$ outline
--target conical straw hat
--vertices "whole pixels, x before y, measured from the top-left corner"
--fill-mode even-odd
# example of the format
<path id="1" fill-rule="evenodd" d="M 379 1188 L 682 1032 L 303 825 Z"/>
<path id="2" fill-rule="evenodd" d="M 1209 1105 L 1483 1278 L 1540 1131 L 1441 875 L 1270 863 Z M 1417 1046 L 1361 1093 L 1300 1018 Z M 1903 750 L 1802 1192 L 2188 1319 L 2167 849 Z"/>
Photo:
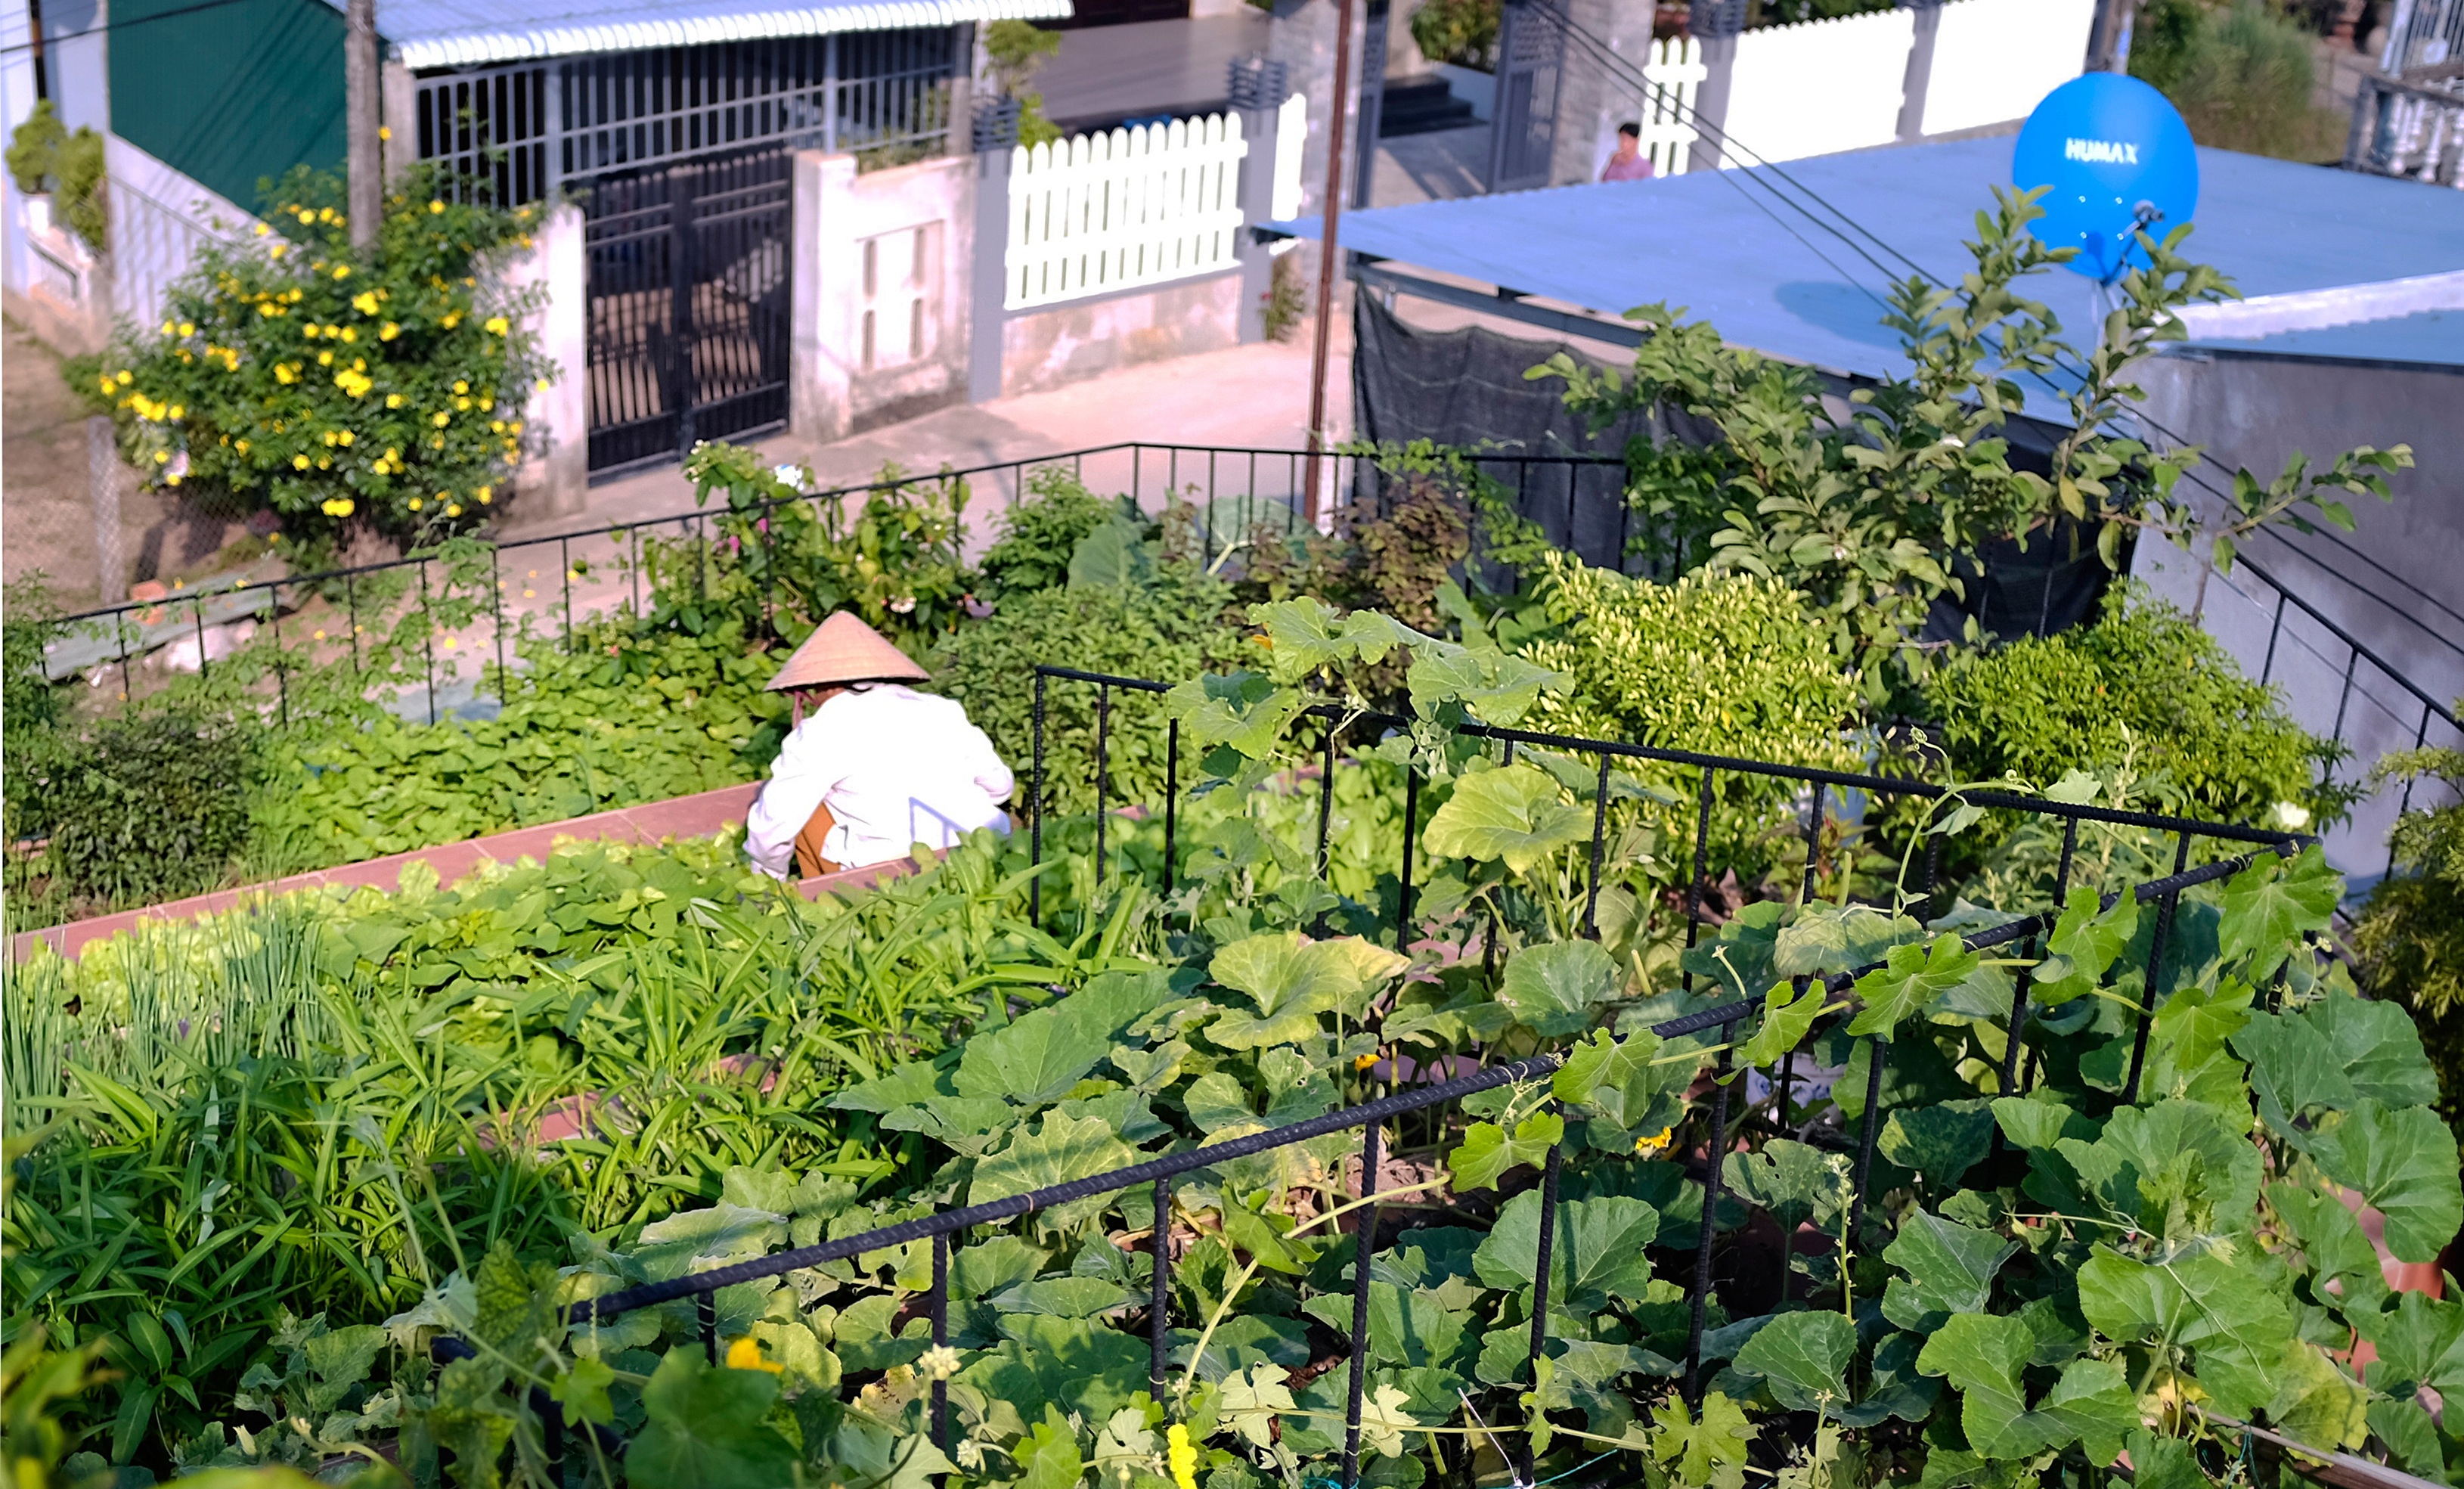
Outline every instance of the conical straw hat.
<path id="1" fill-rule="evenodd" d="M 767 687 L 773 691 L 876 680 L 927 680 L 930 675 L 853 612 L 834 611 L 792 655 Z"/>

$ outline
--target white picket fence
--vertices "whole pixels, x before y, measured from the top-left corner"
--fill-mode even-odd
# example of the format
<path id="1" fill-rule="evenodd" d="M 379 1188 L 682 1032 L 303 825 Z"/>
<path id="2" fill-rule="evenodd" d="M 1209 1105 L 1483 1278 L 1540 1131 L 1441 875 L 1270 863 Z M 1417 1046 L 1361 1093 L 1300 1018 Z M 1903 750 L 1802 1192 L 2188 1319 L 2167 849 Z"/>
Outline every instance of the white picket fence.
<path id="1" fill-rule="evenodd" d="M 1699 41 L 1688 36 L 1652 41 L 1642 72 L 1648 92 L 1639 106 L 1640 152 L 1652 162 L 1656 177 L 1685 173 L 1699 130 L 1691 121 L 1699 88 L 1707 75 Z"/>
<path id="2" fill-rule="evenodd" d="M 1903 8 L 1744 32 L 1737 38 L 1727 115 L 1721 125 L 1735 148 L 1723 156 L 1728 166 L 1782 161 L 1891 144 L 1897 139 L 1907 64 L 1914 38 L 1913 11 Z"/>
<path id="3" fill-rule="evenodd" d="M 1955 0 L 1941 7 L 1921 127 L 1928 136 L 2026 118 L 2048 93 L 2079 74 L 2097 7 L 2096 0 Z"/>
<path id="4" fill-rule="evenodd" d="M 1018 310 L 1231 269 L 1243 218 L 1240 199 L 1240 164 L 1249 151 L 1237 113 L 1074 137 L 1063 143 L 1016 148 L 1011 163 L 1004 309 Z"/>

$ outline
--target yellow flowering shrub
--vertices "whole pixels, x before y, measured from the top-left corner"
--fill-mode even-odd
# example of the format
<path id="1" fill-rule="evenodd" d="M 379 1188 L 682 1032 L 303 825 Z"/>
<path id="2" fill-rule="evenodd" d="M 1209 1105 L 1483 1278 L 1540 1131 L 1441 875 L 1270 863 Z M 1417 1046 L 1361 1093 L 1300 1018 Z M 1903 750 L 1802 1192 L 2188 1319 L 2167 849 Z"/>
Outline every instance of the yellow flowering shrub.
<path id="1" fill-rule="evenodd" d="M 254 240 L 209 252 L 176 287 L 160 326 L 116 347 L 99 377 L 99 389 L 117 408 L 126 453 L 156 482 L 223 490 L 313 530 L 357 521 L 410 538 L 431 538 L 475 522 L 521 458 L 524 400 L 553 374 L 524 323 L 541 291 L 515 292 L 486 272 L 495 252 L 527 240 L 539 209 L 504 210 L 440 200 L 418 173 L 388 198 L 375 253 L 353 253 L 340 179 L 300 170 L 281 186 Z"/>

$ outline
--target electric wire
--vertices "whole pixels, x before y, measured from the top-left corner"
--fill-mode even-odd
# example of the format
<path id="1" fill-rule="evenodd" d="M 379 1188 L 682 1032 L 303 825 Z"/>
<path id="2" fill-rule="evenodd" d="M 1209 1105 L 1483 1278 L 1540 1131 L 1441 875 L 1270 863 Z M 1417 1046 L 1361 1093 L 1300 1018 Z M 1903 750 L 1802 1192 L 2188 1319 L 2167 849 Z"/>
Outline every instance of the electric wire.
<path id="1" fill-rule="evenodd" d="M 1750 199 L 1739 178 L 1748 178 L 1780 203 L 1838 240 L 1891 283 L 1899 282 L 1892 270 L 1859 241 L 1860 237 L 1908 269 L 1914 278 L 1936 288 L 1948 288 L 1937 276 L 1785 169 L 1736 140 L 1664 84 L 1652 81 L 1632 60 L 1616 52 L 1604 40 L 1548 3 L 1523 6 L 1523 13 L 1543 15 L 1583 52 L 1649 102 L 1672 108 L 1727 156 L 1744 157 L 1749 168 L 1718 172 Z M 2230 506 L 2230 500 L 2197 466 L 2204 463 L 2229 475 L 2239 475 L 2204 447 L 2196 447 L 2197 461 L 2182 474 L 2193 486 Z M 2359 558 L 2461 622 L 2455 611 L 2330 534 L 2320 533 L 2343 550 Z M 2132 418 L 2179 449 L 2190 444 L 2184 436 L 2140 408 L 2133 410 Z M 1876 293 L 1816 249 L 1815 255 L 1846 282 L 1880 302 Z M 2085 383 L 2086 367 L 2066 361 L 2057 349 L 2054 366 Z M 2452 649 L 2464 653 L 2464 647 L 2415 620 L 2415 625 Z M 2402 678 L 2372 653 L 2373 665 L 2392 678 Z M 2260 528 L 2288 547 L 2295 546 L 2280 532 Z M 1770 208 L 1758 202 L 1768 215 L 1779 220 Z M 1803 244 L 1808 240 L 1792 229 L 1790 233 Z M 1800 192 L 1805 201 L 1792 199 L 1790 191 Z"/>

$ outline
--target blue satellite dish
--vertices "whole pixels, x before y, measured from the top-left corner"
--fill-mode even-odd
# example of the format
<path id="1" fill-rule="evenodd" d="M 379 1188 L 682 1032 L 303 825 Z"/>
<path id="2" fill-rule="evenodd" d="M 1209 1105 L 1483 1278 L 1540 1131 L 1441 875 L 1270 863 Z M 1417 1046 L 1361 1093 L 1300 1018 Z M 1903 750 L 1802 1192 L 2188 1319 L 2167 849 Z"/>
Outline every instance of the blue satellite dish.
<path id="1" fill-rule="evenodd" d="M 2197 205 L 2199 175 L 2192 137 L 2178 112 L 2159 91 L 2135 78 L 2090 72 L 2049 93 L 2028 119 L 2013 149 L 2013 179 L 2020 189 L 2051 188 L 2040 203 L 2047 212 L 2031 226 L 2035 236 L 2049 247 L 2079 249 L 2067 267 L 2102 283 L 2111 283 L 2130 267 L 2145 267 L 2145 256 L 2134 239 L 2143 228 L 2157 237 L 2190 219 Z"/>

